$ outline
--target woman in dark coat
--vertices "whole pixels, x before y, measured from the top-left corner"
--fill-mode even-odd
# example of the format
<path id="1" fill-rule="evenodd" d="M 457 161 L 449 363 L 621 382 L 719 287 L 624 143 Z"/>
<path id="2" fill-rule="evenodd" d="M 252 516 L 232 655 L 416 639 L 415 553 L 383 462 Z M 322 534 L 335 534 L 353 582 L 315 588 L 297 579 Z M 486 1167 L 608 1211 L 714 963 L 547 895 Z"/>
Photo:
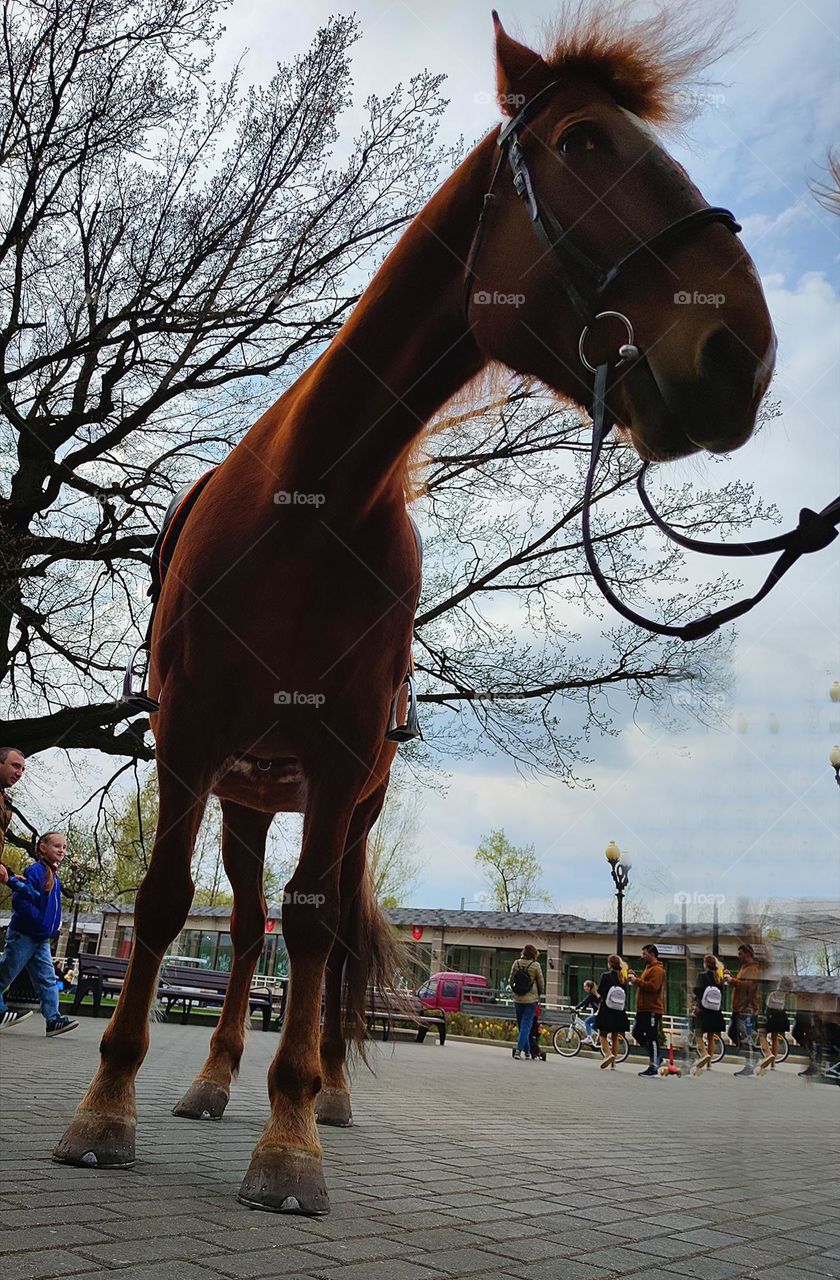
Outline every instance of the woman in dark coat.
<path id="1" fill-rule="evenodd" d="M 618 1038 L 620 1033 L 629 1031 L 629 1021 L 625 1009 L 627 984 L 623 974 L 623 960 L 617 955 L 611 955 L 608 960 L 608 969 L 601 977 L 598 988 L 598 994 L 601 1002 L 596 1016 L 596 1024 L 603 1053 L 603 1059 L 600 1065 L 602 1069 L 614 1069 L 618 1051 Z"/>
<path id="2" fill-rule="evenodd" d="M 723 1033 L 725 1029 L 725 1021 L 722 1009 L 723 997 L 722 968 L 716 955 L 709 954 L 704 957 L 704 968 L 694 989 L 695 1003 L 693 1011 L 696 1042 L 700 1057 L 692 1072 L 695 1076 L 700 1074 L 703 1069 L 710 1069 L 714 1050 L 714 1035 Z"/>

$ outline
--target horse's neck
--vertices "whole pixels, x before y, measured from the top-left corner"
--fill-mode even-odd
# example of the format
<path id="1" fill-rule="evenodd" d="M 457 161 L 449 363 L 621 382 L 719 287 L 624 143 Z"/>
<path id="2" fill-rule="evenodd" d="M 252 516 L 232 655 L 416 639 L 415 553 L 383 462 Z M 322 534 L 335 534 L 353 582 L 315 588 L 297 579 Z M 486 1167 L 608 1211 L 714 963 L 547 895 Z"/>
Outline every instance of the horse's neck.
<path id="1" fill-rule="evenodd" d="M 306 464 L 308 452 L 330 484 L 363 500 L 393 485 L 401 491 L 405 458 L 415 438 L 443 403 L 480 370 L 485 361 L 470 334 L 463 306 L 465 266 L 494 158 L 493 137 L 484 140 L 442 187 L 410 226 L 368 287 L 353 313 L 317 364 L 305 375 L 296 391 L 292 428 L 295 461 Z"/>

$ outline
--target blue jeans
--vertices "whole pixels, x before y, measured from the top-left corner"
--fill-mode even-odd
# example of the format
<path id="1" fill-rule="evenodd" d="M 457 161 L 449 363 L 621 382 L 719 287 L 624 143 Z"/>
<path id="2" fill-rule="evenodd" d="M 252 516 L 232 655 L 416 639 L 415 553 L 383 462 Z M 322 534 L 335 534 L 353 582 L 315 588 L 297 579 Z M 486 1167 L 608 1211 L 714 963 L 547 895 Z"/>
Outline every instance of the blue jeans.
<path id="1" fill-rule="evenodd" d="M 0 960 L 0 1015 L 6 1011 L 3 993 L 25 967 L 39 993 L 41 1010 L 48 1023 L 59 1017 L 59 1000 L 54 967 L 48 940 L 37 940 L 19 932 L 11 924 L 7 931 L 6 944 Z"/>
<path id="2" fill-rule="evenodd" d="M 585 1029 L 587 1036 L 591 1037 L 595 1029 L 596 1021 L 596 1015 L 593 1014 L 585 1018 Z"/>
<path id="3" fill-rule="evenodd" d="M 519 1051 L 530 1055 L 530 1034 L 534 1019 L 536 1007 L 536 1002 L 519 1003 L 515 1005 L 519 1034 L 516 1047 Z"/>

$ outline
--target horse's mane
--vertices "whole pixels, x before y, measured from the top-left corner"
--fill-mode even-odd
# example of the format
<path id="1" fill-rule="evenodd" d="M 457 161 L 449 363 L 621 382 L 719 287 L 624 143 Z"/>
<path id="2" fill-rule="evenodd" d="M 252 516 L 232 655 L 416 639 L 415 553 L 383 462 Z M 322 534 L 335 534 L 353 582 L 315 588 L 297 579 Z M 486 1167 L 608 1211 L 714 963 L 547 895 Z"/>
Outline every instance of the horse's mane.
<path id="1" fill-rule="evenodd" d="M 604 88 L 620 106 L 655 125 L 670 125 L 692 118 L 708 99 L 701 73 L 732 49 L 735 42 L 726 39 L 733 12 L 728 4 L 710 13 L 707 1 L 687 0 L 677 10 L 660 5 L 654 13 L 640 14 L 640 0 L 565 0 L 556 18 L 547 22 L 544 60 L 554 70 L 584 75 Z"/>
<path id="2" fill-rule="evenodd" d="M 828 211 L 835 214 L 840 214 L 840 152 L 832 149 L 829 153 L 827 164 L 827 175 L 825 180 L 811 183 L 811 190 L 816 200 Z"/>

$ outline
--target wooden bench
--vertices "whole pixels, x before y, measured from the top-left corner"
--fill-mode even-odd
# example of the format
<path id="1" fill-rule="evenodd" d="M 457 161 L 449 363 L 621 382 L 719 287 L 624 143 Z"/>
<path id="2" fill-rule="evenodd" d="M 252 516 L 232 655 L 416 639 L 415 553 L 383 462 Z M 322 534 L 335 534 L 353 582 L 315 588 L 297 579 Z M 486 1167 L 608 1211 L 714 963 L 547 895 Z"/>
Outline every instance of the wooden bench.
<path id="1" fill-rule="evenodd" d="M 182 1005 L 182 1024 L 186 1025 L 193 1005 L 208 1007 L 219 1007 L 223 1004 L 230 977 L 230 972 L 199 969 L 165 962 L 161 970 L 158 991 L 158 999 L 165 1004 L 165 1012 L 167 1016 L 173 1006 Z M 249 1009 L 251 1013 L 258 1012 L 262 1018 L 262 1030 L 269 1031 L 271 1022 L 272 1000 L 270 990 L 252 988 L 249 997 Z"/>
<path id="2" fill-rule="evenodd" d="M 440 1046 L 445 1044 L 447 1027 L 445 1014 L 441 1011 L 435 1014 L 426 1010 L 421 1002 L 416 996 L 408 995 L 401 999 L 399 1004 L 390 1002 L 387 998 L 376 992 L 370 1001 L 366 1016 L 369 1032 L 373 1033 L 377 1022 L 381 1024 L 383 1041 L 389 1040 L 394 1025 L 401 1024 L 417 1028 L 416 1043 L 422 1043 L 430 1029 L 437 1030 Z"/>
<path id="3" fill-rule="evenodd" d="M 167 1016 L 174 1006 L 182 1006 L 182 1023 L 186 1025 L 193 1005 L 219 1008 L 223 1004 L 230 976 L 229 972 L 198 969 L 165 961 L 159 976 L 157 998 L 164 1003 Z M 77 1012 L 86 996 L 92 996 L 95 1014 L 99 1013 L 103 996 L 120 994 L 128 967 L 128 959 L 84 954 L 78 958 L 78 973 L 73 1012 Z M 249 1012 L 258 1012 L 262 1018 L 263 1030 L 268 1030 L 271 1022 L 272 998 L 268 990 L 252 989 L 249 1000 Z"/>

